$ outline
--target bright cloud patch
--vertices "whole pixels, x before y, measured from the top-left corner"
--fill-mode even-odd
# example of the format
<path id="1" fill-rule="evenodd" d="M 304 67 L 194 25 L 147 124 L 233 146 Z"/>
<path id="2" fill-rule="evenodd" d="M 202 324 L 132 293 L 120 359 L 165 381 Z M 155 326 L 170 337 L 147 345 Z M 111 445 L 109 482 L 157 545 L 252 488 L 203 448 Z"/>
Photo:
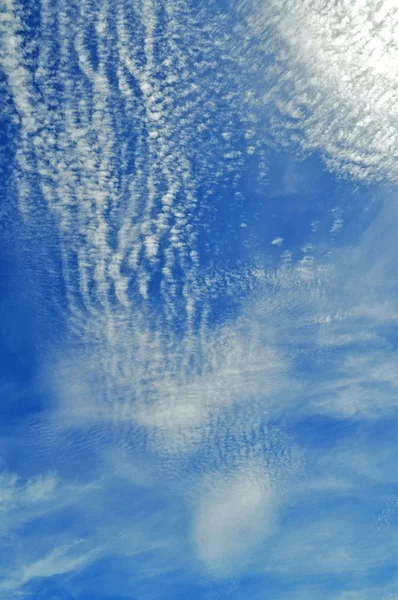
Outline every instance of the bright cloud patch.
<path id="1" fill-rule="evenodd" d="M 397 180 L 398 135 L 396 131 L 398 87 L 397 65 L 398 59 L 398 11 L 395 2 L 387 0 L 382 2 L 341 0 L 337 2 L 306 2 L 287 0 L 283 2 L 249 2 L 251 14 L 250 21 L 264 51 L 276 58 L 269 70 L 272 79 L 267 78 L 268 66 L 264 72 L 264 85 L 268 90 L 264 98 L 274 113 L 274 127 L 281 139 L 299 140 L 306 150 L 319 150 L 324 156 L 329 167 L 348 175 L 364 180 Z"/>
<path id="2" fill-rule="evenodd" d="M 266 473 L 260 468 L 247 464 L 240 468 L 232 477 L 211 481 L 210 488 L 204 494 L 199 506 L 194 529 L 194 538 L 199 555 L 209 570 L 229 571 L 236 561 L 240 562 L 242 555 L 254 550 L 256 542 L 266 535 L 272 523 L 273 511 L 273 498 L 274 494 Z"/>

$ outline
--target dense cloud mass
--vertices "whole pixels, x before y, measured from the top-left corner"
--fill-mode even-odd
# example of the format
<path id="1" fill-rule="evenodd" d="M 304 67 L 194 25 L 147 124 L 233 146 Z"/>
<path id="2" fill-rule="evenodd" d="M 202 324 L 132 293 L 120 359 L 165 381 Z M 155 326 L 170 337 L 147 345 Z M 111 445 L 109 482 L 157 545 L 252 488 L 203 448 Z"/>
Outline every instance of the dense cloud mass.
<path id="1" fill-rule="evenodd" d="M 263 2 L 249 1 L 242 7 L 248 10 L 248 20 L 262 50 L 267 55 L 268 63 L 264 68 L 265 101 L 274 114 L 273 123 L 277 137 L 292 142 L 299 142 L 305 150 L 319 150 L 324 156 L 328 166 L 341 173 L 363 180 L 397 180 L 398 135 L 396 125 L 397 119 L 398 79 L 396 66 L 398 59 L 398 10 L 394 2 L 341 0 L 334 2 L 326 0 L 302 2 L 293 0 Z"/>

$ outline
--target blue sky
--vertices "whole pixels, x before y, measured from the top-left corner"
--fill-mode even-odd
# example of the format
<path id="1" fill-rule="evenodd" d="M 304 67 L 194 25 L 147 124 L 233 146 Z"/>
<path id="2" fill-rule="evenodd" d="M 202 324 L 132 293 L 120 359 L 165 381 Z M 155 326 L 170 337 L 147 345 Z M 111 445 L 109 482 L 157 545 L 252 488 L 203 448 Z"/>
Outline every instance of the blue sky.
<path id="1" fill-rule="evenodd" d="M 2 599 L 80 600 L 244 599 L 299 600 L 396 600 L 398 596 L 397 346 L 398 340 L 397 240 L 397 110 L 398 12 L 393 2 L 365 0 L 307 3 L 296 0 L 235 0 L 228 2 L 177 0 L 0 0 L 0 276 L 0 595 Z"/>

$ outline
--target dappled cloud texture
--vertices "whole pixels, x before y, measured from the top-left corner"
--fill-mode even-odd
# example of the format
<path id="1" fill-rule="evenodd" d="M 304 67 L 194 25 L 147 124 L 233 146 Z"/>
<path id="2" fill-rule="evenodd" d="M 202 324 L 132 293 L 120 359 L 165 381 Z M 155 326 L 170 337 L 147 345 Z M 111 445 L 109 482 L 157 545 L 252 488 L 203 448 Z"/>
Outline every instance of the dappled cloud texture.
<path id="1" fill-rule="evenodd" d="M 305 150 L 319 150 L 324 156 L 328 166 L 339 172 L 363 180 L 397 180 L 398 135 L 396 126 L 398 114 L 398 78 L 396 65 L 398 61 L 398 10 L 394 0 L 381 2 L 369 0 L 321 0 L 307 1 L 293 0 L 262 2 L 249 0 L 241 6 L 248 15 L 248 20 L 267 59 L 264 68 L 264 85 L 266 89 L 263 100 L 270 106 L 275 134 L 286 143 L 299 142 Z"/>

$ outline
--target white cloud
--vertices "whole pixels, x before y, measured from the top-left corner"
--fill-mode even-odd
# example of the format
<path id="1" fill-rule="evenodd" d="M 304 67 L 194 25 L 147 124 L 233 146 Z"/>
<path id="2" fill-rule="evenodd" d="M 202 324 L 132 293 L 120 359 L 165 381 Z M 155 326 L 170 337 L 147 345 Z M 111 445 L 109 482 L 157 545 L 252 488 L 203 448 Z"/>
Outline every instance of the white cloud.
<path id="1" fill-rule="evenodd" d="M 0 510 L 15 510 L 22 506 L 27 507 L 42 502 L 49 502 L 54 496 L 57 485 L 57 479 L 54 474 L 50 474 L 29 479 L 25 484 L 22 484 L 16 475 L 5 472 L 0 474 Z"/>
<path id="2" fill-rule="evenodd" d="M 26 564 L 16 570 L 15 574 L 0 583 L 0 590 L 3 592 L 14 592 L 18 595 L 18 590 L 35 579 L 42 578 L 48 578 L 69 573 L 75 573 L 86 566 L 94 560 L 98 555 L 98 551 L 83 552 L 79 551 L 79 543 L 57 547 L 37 561 Z"/>
<path id="3" fill-rule="evenodd" d="M 91 461 L 91 468 L 84 469 L 84 475 L 89 471 L 96 477 L 90 484 L 58 477 L 56 493 L 35 495 L 34 506 L 26 497 L 25 490 L 31 487 L 32 481 L 23 482 L 14 474 L 4 475 L 1 480 L 2 497 L 9 503 L 0 510 L 0 528 L 3 551 L 7 553 L 7 561 L 0 566 L 0 590 L 4 598 L 33 597 L 38 589 L 43 589 L 51 583 L 66 590 L 77 574 L 87 569 L 97 560 L 121 562 L 123 578 L 113 576 L 112 569 L 107 575 L 108 589 L 119 590 L 124 595 L 131 591 L 132 580 L 137 584 L 151 579 L 156 573 L 166 575 L 172 574 L 177 565 L 182 565 L 189 550 L 181 536 L 181 514 L 183 503 L 178 494 L 169 493 L 166 473 L 148 456 L 146 468 L 142 459 L 132 456 L 130 452 L 119 453 L 100 446 L 100 460 Z M 69 452 L 63 452 L 63 467 L 69 470 L 75 466 Z M 80 449 L 79 459 L 80 473 L 83 477 L 81 464 L 86 456 Z M 42 476 L 42 481 L 47 480 L 47 489 L 49 477 Z M 152 507 L 147 511 L 147 502 Z"/>
<path id="4" fill-rule="evenodd" d="M 149 444 L 158 451 L 185 454 L 195 451 L 197 444 L 208 442 L 218 421 L 220 427 L 223 413 L 240 406 L 246 413 L 246 419 L 255 423 L 259 412 L 287 385 L 287 362 L 277 346 L 268 342 L 264 331 L 248 318 L 243 318 L 210 331 L 204 328 L 196 335 L 177 340 L 166 329 L 154 334 L 144 328 L 125 324 L 123 328 L 109 318 L 101 329 L 98 318 L 92 326 L 100 335 L 110 333 L 102 348 L 89 346 L 82 352 L 70 352 L 70 359 L 66 353 L 68 349 L 63 350 L 58 362 L 52 353 L 50 366 L 52 373 L 47 372 L 44 377 L 51 382 L 52 392 L 57 401 L 54 415 L 61 428 L 86 428 L 90 425 L 123 430 L 138 427 L 145 429 Z"/>
<path id="5" fill-rule="evenodd" d="M 273 124 L 279 140 L 300 140 L 304 149 L 321 151 L 330 167 L 346 175 L 365 180 L 389 179 L 396 181 L 398 176 L 396 157 L 398 149 L 398 135 L 396 131 L 397 111 L 398 78 L 395 66 L 398 61 L 398 13 L 395 2 L 388 0 L 376 3 L 371 0 L 360 2 L 331 2 L 304 3 L 299 0 L 287 0 L 282 3 L 250 1 L 240 3 L 248 10 L 254 34 L 260 38 L 256 43 L 269 55 L 275 58 L 271 68 L 264 67 L 264 92 L 273 117 Z M 258 63 L 264 64 L 264 60 L 257 54 Z"/>
<path id="6" fill-rule="evenodd" d="M 275 237 L 272 241 L 271 243 L 272 245 L 281 246 L 283 242 L 283 238 L 281 237 Z"/>
<path id="7" fill-rule="evenodd" d="M 265 537 L 271 528 L 274 517 L 274 500 L 275 493 L 269 480 L 264 465 L 245 464 L 241 466 L 229 476 L 215 475 L 209 480 L 205 481 L 205 485 L 208 489 L 201 491 L 199 499 L 193 534 L 199 557 L 204 563 L 208 570 L 223 575 L 246 562 L 257 543 Z"/>

